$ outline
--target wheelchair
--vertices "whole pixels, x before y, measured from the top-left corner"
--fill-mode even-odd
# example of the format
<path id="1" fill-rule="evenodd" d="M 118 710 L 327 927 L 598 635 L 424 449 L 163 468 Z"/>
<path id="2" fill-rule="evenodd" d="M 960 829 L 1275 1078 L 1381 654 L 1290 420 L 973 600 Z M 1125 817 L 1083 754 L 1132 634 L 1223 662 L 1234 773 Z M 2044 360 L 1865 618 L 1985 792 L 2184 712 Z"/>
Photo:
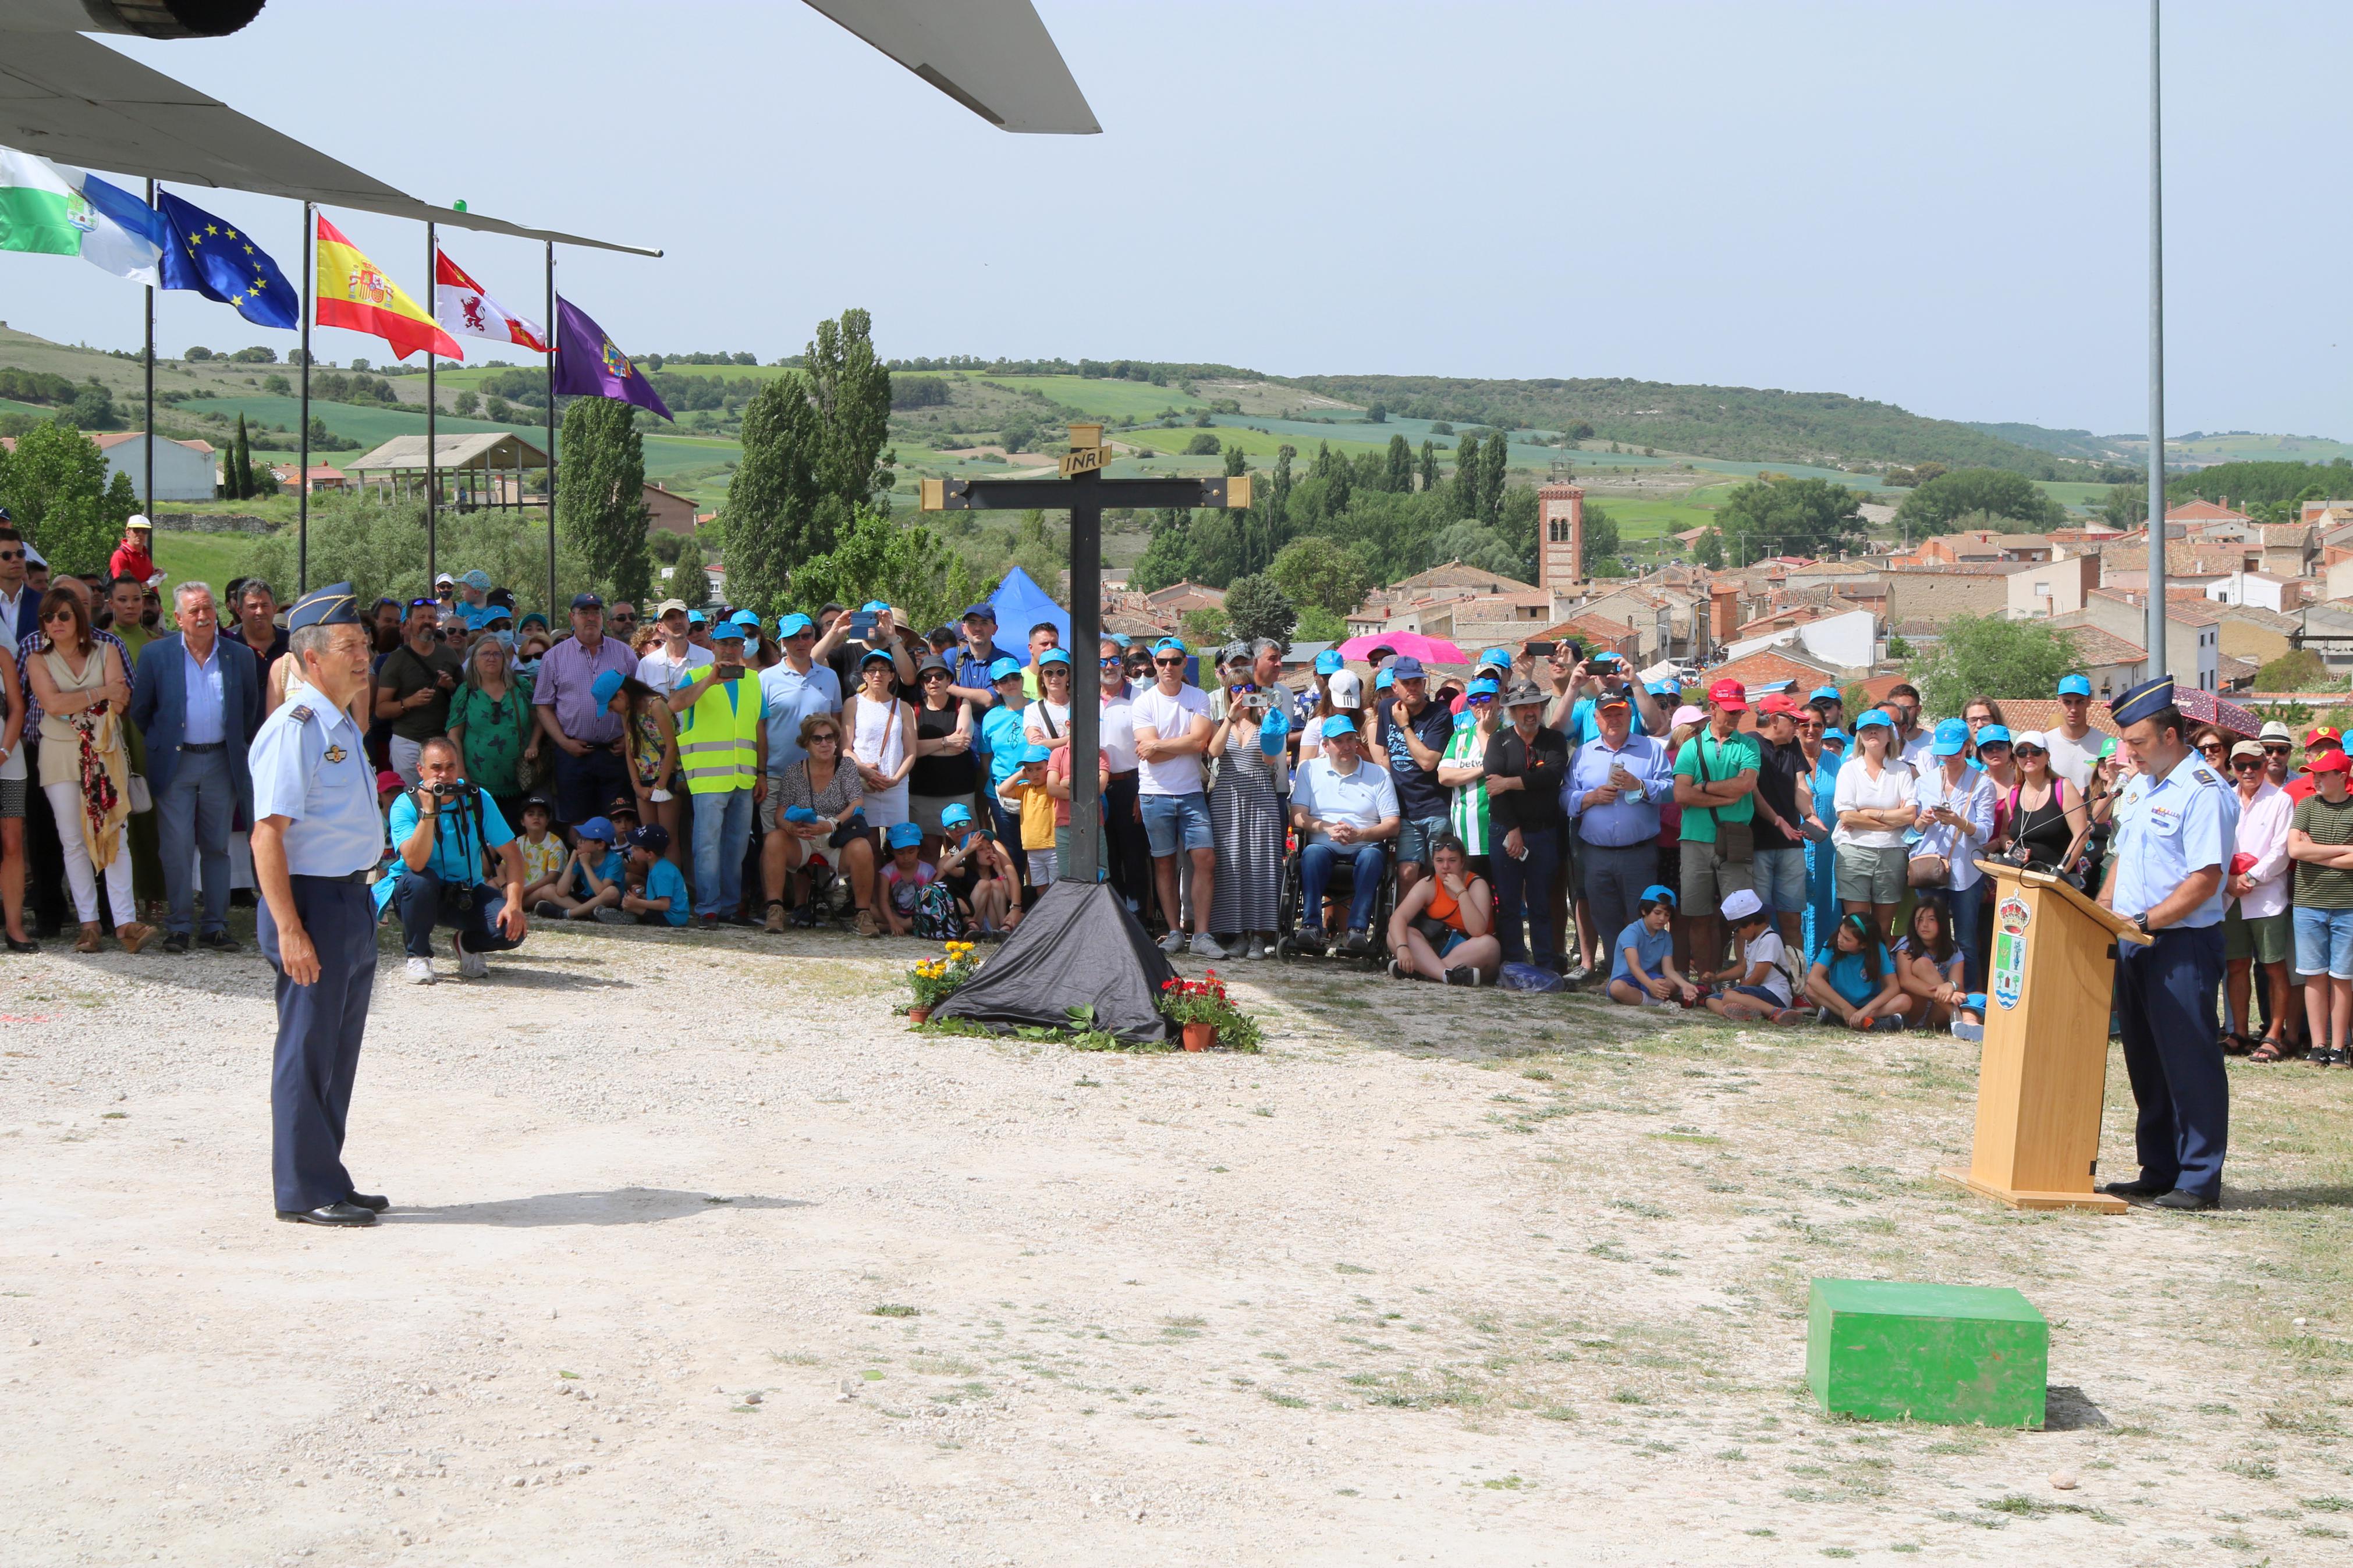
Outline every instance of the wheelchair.
<path id="1" fill-rule="evenodd" d="M 1385 846 L 1388 855 L 1367 933 L 1371 941 L 1362 955 L 1349 954 L 1344 946 L 1345 914 L 1328 923 L 1317 910 L 1314 923 L 1326 929 L 1325 942 L 1316 946 L 1301 941 L 1303 888 L 1301 847 L 1294 842 L 1286 848 L 1278 917 L 1281 931 L 1274 950 L 1279 960 L 1321 956 L 1342 962 L 1354 961 L 1368 971 L 1385 969 L 1389 954 L 1388 942 L 1388 922 L 1397 901 L 1395 843 Z M 1354 900 L 1356 870 L 1352 858 L 1337 859 L 1325 887 L 1325 902 L 1344 910 Z"/>

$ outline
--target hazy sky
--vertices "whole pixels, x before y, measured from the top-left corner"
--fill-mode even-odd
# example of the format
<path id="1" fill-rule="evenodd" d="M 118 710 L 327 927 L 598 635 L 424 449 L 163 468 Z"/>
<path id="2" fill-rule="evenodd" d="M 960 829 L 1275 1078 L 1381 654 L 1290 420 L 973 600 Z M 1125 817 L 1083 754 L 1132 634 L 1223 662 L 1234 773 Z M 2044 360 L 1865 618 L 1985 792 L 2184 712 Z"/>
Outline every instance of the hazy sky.
<path id="1" fill-rule="evenodd" d="M 256 25 L 227 41 L 120 44 L 129 52 L 424 198 L 667 248 L 661 261 L 563 252 L 559 284 L 633 352 L 751 348 L 765 360 L 799 348 L 817 317 L 865 305 L 886 353 L 1214 360 L 1265 370 L 1623 377 L 1849 392 L 1936 416 L 2140 432 L 2146 419 L 2146 5 L 2131 0 L 1445 4 L 1335 0 L 1039 0 L 1039 6 L 1106 131 L 1090 139 L 1000 133 L 802 5 L 666 1 L 622 5 L 272 0 Z M 2273 0 L 2168 7 L 2168 427 L 2353 436 L 2337 307 L 2349 240 L 2340 157 L 2353 126 L 2340 67 L 2353 43 L 2353 6 Z M 0 320 L 54 338 L 136 347 L 137 292 L 69 259 L 0 256 Z M 539 252 L 527 243 L 448 232 L 446 245 L 493 293 L 538 314 Z M 289 343 L 191 294 L 164 295 L 162 346 Z M 421 294 L 423 235 L 409 224 L 336 212 L 344 232 Z M 265 238 L 293 272 L 300 208 L 268 199 L 185 190 Z M 322 358 L 382 357 L 382 343 L 326 332 Z"/>

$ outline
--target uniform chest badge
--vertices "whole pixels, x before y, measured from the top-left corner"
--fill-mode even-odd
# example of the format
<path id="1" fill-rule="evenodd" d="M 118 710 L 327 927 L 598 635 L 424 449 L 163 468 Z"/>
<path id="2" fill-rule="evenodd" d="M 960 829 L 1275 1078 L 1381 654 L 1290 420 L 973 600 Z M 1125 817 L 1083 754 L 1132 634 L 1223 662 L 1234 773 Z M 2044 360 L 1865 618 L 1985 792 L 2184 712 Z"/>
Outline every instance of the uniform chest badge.
<path id="1" fill-rule="evenodd" d="M 340 764 L 350 754 L 338 743 L 331 743 L 323 754 L 324 760 L 332 764 Z"/>

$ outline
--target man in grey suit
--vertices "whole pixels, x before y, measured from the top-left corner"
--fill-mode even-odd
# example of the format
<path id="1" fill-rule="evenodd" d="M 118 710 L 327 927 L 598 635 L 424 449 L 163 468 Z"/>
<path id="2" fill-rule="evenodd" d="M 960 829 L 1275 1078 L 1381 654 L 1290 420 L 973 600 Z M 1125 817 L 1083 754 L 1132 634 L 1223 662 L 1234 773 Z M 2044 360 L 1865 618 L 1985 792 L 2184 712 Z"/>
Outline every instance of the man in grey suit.
<path id="1" fill-rule="evenodd" d="M 253 801 L 247 752 L 265 713 L 260 665 L 248 647 L 220 636 L 212 593 L 204 583 L 181 583 L 174 592 L 178 635 L 153 640 L 142 650 L 134 678 L 130 717 L 146 740 L 149 780 L 157 810 L 160 845 L 169 898 L 165 952 L 184 955 L 189 949 L 194 921 L 193 871 L 200 860 L 204 899 L 201 945 L 215 952 L 237 952 L 240 946 L 226 931 L 230 876 L 228 840 L 234 815 L 250 820 Z"/>

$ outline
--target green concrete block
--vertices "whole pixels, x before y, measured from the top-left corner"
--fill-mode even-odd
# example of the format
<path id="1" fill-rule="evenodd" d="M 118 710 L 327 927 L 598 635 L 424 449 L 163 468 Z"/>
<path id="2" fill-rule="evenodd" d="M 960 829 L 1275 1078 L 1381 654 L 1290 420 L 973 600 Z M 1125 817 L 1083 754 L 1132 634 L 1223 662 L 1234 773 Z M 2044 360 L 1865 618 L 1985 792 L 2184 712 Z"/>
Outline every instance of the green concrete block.
<path id="1" fill-rule="evenodd" d="M 1866 1418 L 2040 1429 L 2044 1424 L 2049 1334 L 2047 1322 L 2036 1308 L 2015 1289 L 1910 1282 L 1816 1279 L 1810 1284 L 1808 1375 L 1814 1396 L 1826 1412 Z"/>

